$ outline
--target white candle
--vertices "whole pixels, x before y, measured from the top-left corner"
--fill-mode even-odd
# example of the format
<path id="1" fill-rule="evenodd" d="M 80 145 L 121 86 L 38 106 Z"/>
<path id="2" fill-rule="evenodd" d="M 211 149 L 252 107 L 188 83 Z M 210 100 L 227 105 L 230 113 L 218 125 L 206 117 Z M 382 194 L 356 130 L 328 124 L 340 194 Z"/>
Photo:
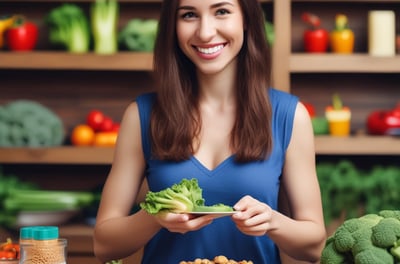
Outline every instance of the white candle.
<path id="1" fill-rule="evenodd" d="M 369 12 L 368 19 L 368 48 L 369 54 L 373 56 L 394 56 L 396 51 L 395 46 L 395 15 L 394 11 L 384 10 L 375 10 Z"/>

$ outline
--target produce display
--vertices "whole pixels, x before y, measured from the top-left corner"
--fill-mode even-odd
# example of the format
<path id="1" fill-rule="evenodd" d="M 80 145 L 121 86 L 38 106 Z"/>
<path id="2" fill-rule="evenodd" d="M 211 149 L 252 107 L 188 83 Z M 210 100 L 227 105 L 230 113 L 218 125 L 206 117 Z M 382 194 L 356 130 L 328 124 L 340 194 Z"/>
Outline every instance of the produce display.
<path id="1" fill-rule="evenodd" d="M 193 178 L 194 179 L 184 179 L 179 183 L 177 183 L 166 189 L 156 192 L 149 191 L 146 195 L 144 202 L 140 203 L 140 207 L 151 214 L 156 214 L 165 211 L 176 213 L 205 212 L 228 212 L 233 211 L 232 207 L 227 205 L 221 204 L 222 203 L 209 206 L 205 205 L 205 200 L 202 195 L 202 189 L 199 187 L 197 179 Z"/>
<path id="2" fill-rule="evenodd" d="M 383 210 L 376 214 L 367 214 L 358 218 L 347 219 L 342 225 L 338 227 L 334 234 L 327 239 L 326 244 L 321 257 L 321 264 L 344 263 L 369 264 L 395 264 L 400 263 L 400 211 L 396 210 Z"/>
<path id="3" fill-rule="evenodd" d="M 253 262 L 251 261 L 241 260 L 243 261 L 237 261 L 229 259 L 225 256 L 221 255 L 219 256 L 215 256 L 214 259 L 211 260 L 207 259 L 201 259 L 199 258 L 192 261 L 182 261 L 178 264 L 253 264 Z"/>
<path id="4" fill-rule="evenodd" d="M 52 110 L 37 102 L 29 100 L 20 100 L 12 101 L 5 105 L 0 107 L 0 147 L 20 147 L 24 146 L 31 147 L 58 146 L 62 144 L 64 140 L 64 126 L 61 120 Z"/>
<path id="5" fill-rule="evenodd" d="M 99 110 L 93 109 L 87 115 L 86 119 L 86 123 L 76 125 L 73 129 L 70 136 L 71 143 L 76 146 L 114 146 L 116 142 L 118 134 L 120 124 L 116 122 L 110 117 Z"/>
<path id="6" fill-rule="evenodd" d="M 342 14 L 337 14 L 335 18 L 335 26 L 334 30 L 330 33 L 330 40 L 331 50 L 335 53 L 352 53 L 354 48 L 354 32 L 349 28 L 348 23 L 348 19 L 346 15 Z"/>

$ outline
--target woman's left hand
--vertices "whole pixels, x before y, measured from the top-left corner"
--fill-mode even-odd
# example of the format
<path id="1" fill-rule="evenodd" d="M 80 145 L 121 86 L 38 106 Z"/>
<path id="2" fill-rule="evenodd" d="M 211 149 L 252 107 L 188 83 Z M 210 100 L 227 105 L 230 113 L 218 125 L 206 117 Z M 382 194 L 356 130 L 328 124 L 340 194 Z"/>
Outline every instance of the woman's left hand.
<path id="1" fill-rule="evenodd" d="M 234 210 L 241 211 L 231 216 L 236 225 L 239 230 L 245 234 L 253 236 L 260 236 L 264 235 L 269 231 L 271 227 L 270 223 L 272 218 L 272 209 L 268 205 L 257 200 L 252 197 L 247 195 L 238 201 L 234 206 Z"/>

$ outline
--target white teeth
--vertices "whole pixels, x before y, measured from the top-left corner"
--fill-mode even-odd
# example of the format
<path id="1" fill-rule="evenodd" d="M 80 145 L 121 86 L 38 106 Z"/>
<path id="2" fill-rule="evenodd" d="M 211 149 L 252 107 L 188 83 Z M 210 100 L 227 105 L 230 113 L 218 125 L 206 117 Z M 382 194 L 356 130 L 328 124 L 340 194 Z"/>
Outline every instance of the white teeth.
<path id="1" fill-rule="evenodd" d="M 215 53 L 216 52 L 222 49 L 223 47 L 223 45 L 218 45 L 220 46 L 216 46 L 211 48 L 203 48 L 197 47 L 198 51 L 202 53 L 209 54 Z"/>

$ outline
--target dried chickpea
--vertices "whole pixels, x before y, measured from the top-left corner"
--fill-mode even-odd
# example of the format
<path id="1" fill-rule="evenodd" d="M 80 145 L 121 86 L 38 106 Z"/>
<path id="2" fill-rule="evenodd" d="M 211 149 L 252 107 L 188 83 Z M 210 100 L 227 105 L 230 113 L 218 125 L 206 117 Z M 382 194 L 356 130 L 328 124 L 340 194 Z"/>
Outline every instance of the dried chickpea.
<path id="1" fill-rule="evenodd" d="M 220 255 L 221 256 L 217 256 L 214 258 L 214 262 L 217 263 L 224 264 L 228 263 L 228 259 L 224 256 Z"/>

